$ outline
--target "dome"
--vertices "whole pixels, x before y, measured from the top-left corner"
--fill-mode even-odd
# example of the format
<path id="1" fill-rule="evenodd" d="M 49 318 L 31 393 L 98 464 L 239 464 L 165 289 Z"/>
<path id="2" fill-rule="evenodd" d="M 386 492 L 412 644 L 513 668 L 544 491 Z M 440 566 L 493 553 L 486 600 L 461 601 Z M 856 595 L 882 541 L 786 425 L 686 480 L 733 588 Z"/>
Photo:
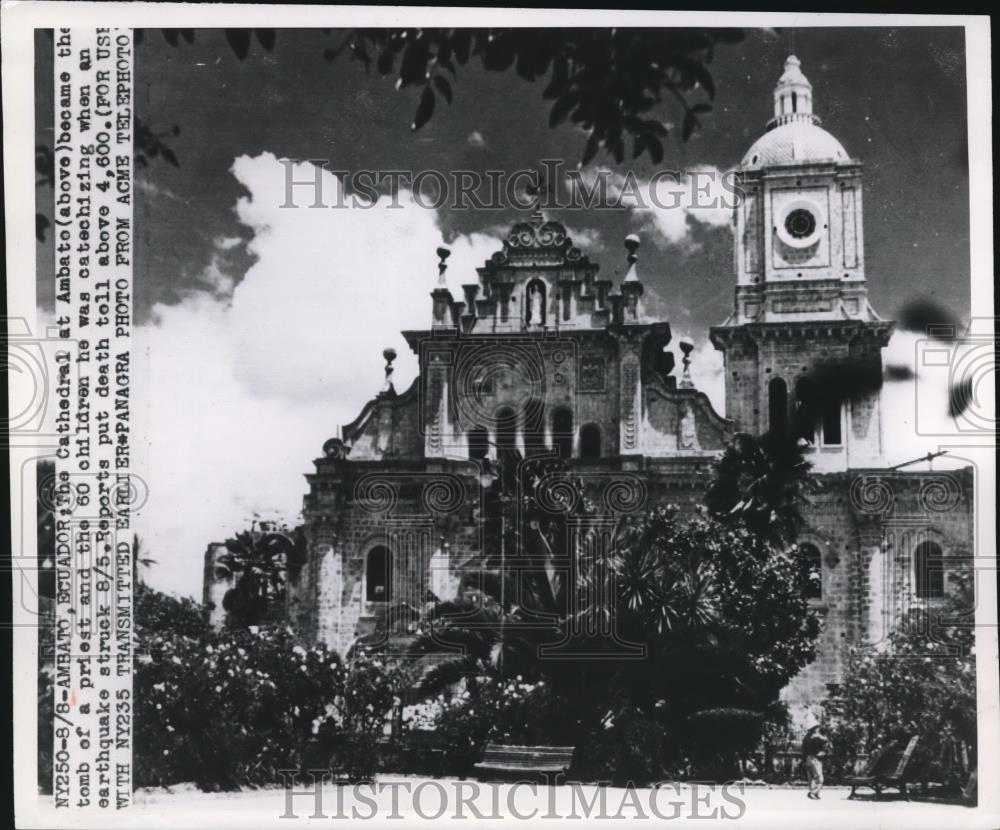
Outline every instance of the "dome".
<path id="1" fill-rule="evenodd" d="M 744 169 L 815 162 L 845 162 L 851 159 L 841 143 L 823 128 L 813 110 L 813 87 L 801 70 L 801 62 L 792 54 L 785 62 L 784 71 L 774 90 L 774 116 L 768 124 L 768 129 L 752 146 L 744 156 L 740 166 Z"/>
<path id="2" fill-rule="evenodd" d="M 780 165 L 827 161 L 842 162 L 851 159 L 842 144 L 826 130 L 812 122 L 796 120 L 779 125 L 765 133 L 751 147 L 744 156 L 741 162 L 741 168 L 759 168 Z"/>

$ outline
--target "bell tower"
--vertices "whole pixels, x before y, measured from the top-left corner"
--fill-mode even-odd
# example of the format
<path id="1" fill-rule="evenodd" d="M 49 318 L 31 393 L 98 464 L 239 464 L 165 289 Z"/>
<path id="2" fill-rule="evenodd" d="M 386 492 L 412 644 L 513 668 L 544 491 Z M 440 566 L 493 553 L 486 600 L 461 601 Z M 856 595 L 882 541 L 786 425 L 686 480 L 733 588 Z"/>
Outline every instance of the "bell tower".
<path id="1" fill-rule="evenodd" d="M 861 163 L 850 157 L 840 142 L 823 128 L 814 110 L 813 89 L 796 56 L 789 56 L 773 93 L 773 114 L 762 136 L 748 149 L 736 171 L 742 198 L 735 210 L 734 262 L 737 282 L 733 312 L 723 325 L 712 328 L 712 342 L 726 355 L 726 413 L 740 431 L 761 434 L 770 431 L 793 431 L 804 443 L 818 472 L 879 465 L 883 453 L 879 386 L 882 373 L 881 351 L 891 335 L 892 323 L 881 319 L 868 302 L 863 247 Z"/>

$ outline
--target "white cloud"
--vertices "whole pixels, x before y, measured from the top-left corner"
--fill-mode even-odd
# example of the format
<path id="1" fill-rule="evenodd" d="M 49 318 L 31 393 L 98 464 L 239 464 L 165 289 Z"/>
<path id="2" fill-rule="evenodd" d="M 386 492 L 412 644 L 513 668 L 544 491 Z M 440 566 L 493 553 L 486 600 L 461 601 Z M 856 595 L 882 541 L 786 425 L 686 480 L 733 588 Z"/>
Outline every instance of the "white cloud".
<path id="1" fill-rule="evenodd" d="M 569 191 L 579 190 L 581 198 L 586 201 L 584 190 L 589 193 L 603 181 L 609 203 L 630 209 L 639 221 L 640 227 L 653 231 L 659 244 L 680 244 L 691 245 L 690 234 L 692 222 L 715 227 L 731 227 L 735 198 L 732 171 L 722 171 L 715 167 L 704 165 L 685 171 L 661 171 L 649 180 L 637 177 L 630 172 L 624 174 L 602 167 L 588 169 L 568 177 Z"/>
<path id="2" fill-rule="evenodd" d="M 254 234 L 247 248 L 257 259 L 228 297 L 219 296 L 220 267 L 216 255 L 203 277 L 215 292 L 194 292 L 177 306 L 155 306 L 150 323 L 136 330 L 136 430 L 150 439 L 136 449 L 137 471 L 150 485 L 150 496 L 138 524 L 157 562 L 148 577 L 153 586 L 179 593 L 200 594 L 201 558 L 206 546 L 244 527 L 254 512 L 295 519 L 307 487 L 302 474 L 309 472 L 324 440 L 354 418 L 382 383 L 385 345 L 397 348 L 396 389 L 403 392 L 416 374 L 416 360 L 398 332 L 431 326 L 431 292 L 437 277 L 436 248 L 444 243 L 435 212 L 414 205 L 408 193 L 400 193 L 401 210 L 379 203 L 370 208 L 282 209 L 284 169 L 272 154 L 236 159 L 232 172 L 251 195 L 238 201 L 237 216 Z M 447 277 L 456 299 L 462 298 L 460 283 L 476 281 L 475 271 L 500 244 L 491 235 L 475 234 L 454 239 Z M 325 193 L 341 185 L 332 175 L 324 172 Z M 312 169 L 295 169 L 297 180 L 311 179 Z"/>
<path id="3" fill-rule="evenodd" d="M 735 199 L 731 187 L 727 187 L 726 173 L 714 167 L 700 167 L 691 170 L 676 179 L 666 178 L 643 183 L 643 196 L 647 199 L 646 207 L 636 207 L 636 213 L 645 226 L 655 230 L 665 243 L 676 244 L 689 241 L 690 221 L 713 227 L 731 227 Z"/>
<path id="4" fill-rule="evenodd" d="M 721 415 L 725 415 L 725 382 L 723 353 L 717 350 L 702 331 L 695 335 L 674 332 L 670 347 L 675 355 L 675 366 L 674 374 L 680 378 L 683 370 L 683 355 L 678 344 L 684 335 L 690 338 L 695 347 L 691 354 L 690 374 L 695 387 L 707 395 L 715 411 Z"/>

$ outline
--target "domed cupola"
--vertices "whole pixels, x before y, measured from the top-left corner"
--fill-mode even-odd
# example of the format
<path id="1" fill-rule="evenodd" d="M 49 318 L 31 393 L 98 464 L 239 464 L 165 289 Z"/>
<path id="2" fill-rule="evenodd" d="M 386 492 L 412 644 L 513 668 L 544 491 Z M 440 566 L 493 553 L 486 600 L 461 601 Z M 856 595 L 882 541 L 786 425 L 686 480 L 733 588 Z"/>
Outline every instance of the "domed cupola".
<path id="1" fill-rule="evenodd" d="M 843 146 L 835 137 L 821 127 L 820 119 L 814 114 L 812 85 L 802 71 L 800 61 L 793 55 L 786 60 L 783 73 L 774 90 L 774 115 L 767 125 L 767 131 L 752 146 L 743 157 L 740 167 L 747 169 L 822 161 L 849 162 L 850 158 Z"/>
<path id="2" fill-rule="evenodd" d="M 768 129 L 796 121 L 819 125 L 819 119 L 813 112 L 812 85 L 803 73 L 799 59 L 793 55 L 787 58 L 784 67 L 784 71 L 774 90 L 774 117 L 768 124 Z"/>

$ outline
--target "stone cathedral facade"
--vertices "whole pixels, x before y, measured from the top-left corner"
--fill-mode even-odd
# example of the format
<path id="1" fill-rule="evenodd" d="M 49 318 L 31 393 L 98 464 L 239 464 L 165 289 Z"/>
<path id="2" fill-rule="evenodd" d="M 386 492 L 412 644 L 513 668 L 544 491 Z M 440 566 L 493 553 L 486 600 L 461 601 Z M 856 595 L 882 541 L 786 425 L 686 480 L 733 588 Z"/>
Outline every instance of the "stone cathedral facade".
<path id="1" fill-rule="evenodd" d="M 813 89 L 792 56 L 774 91 L 774 116 L 736 168 L 743 196 L 734 214 L 735 301 L 709 336 L 725 357 L 725 418 L 690 381 L 690 343 L 678 343 L 682 361 L 675 366 L 670 322 L 648 314 L 638 263 L 638 237 L 627 237 L 628 269 L 617 284 L 574 245 L 563 226 L 537 212 L 513 227 L 499 249 L 455 298 L 444 282 L 448 251 L 440 248 L 439 285 L 431 291 L 428 328 L 403 333 L 419 360 L 419 376 L 407 390 L 396 390 L 392 380 L 393 351 L 387 349 L 385 386 L 323 448 L 307 476 L 304 515 L 308 552 L 289 569 L 288 613 L 305 633 L 344 654 L 359 637 L 370 636 L 387 607 L 454 597 L 461 579 L 482 565 L 482 546 L 477 511 L 482 475 L 503 447 L 558 453 L 584 482 L 608 527 L 630 512 L 665 503 L 691 509 L 702 500 L 712 462 L 735 432 L 759 434 L 792 421 L 810 371 L 820 362 L 849 360 L 882 377 L 882 352 L 894 329 L 867 301 L 863 230 L 862 167 L 822 125 L 813 110 Z M 820 483 L 800 538 L 818 575 L 811 601 L 823 622 L 818 658 L 784 692 L 794 709 L 818 703 L 840 678 L 846 646 L 879 641 L 909 608 L 941 601 L 953 566 L 972 555 L 972 469 L 933 473 L 886 469 L 882 452 L 888 422 L 876 387 L 828 409 L 802 438 Z M 205 595 L 217 620 L 226 585 L 212 578 L 218 546 L 208 548 Z"/>

